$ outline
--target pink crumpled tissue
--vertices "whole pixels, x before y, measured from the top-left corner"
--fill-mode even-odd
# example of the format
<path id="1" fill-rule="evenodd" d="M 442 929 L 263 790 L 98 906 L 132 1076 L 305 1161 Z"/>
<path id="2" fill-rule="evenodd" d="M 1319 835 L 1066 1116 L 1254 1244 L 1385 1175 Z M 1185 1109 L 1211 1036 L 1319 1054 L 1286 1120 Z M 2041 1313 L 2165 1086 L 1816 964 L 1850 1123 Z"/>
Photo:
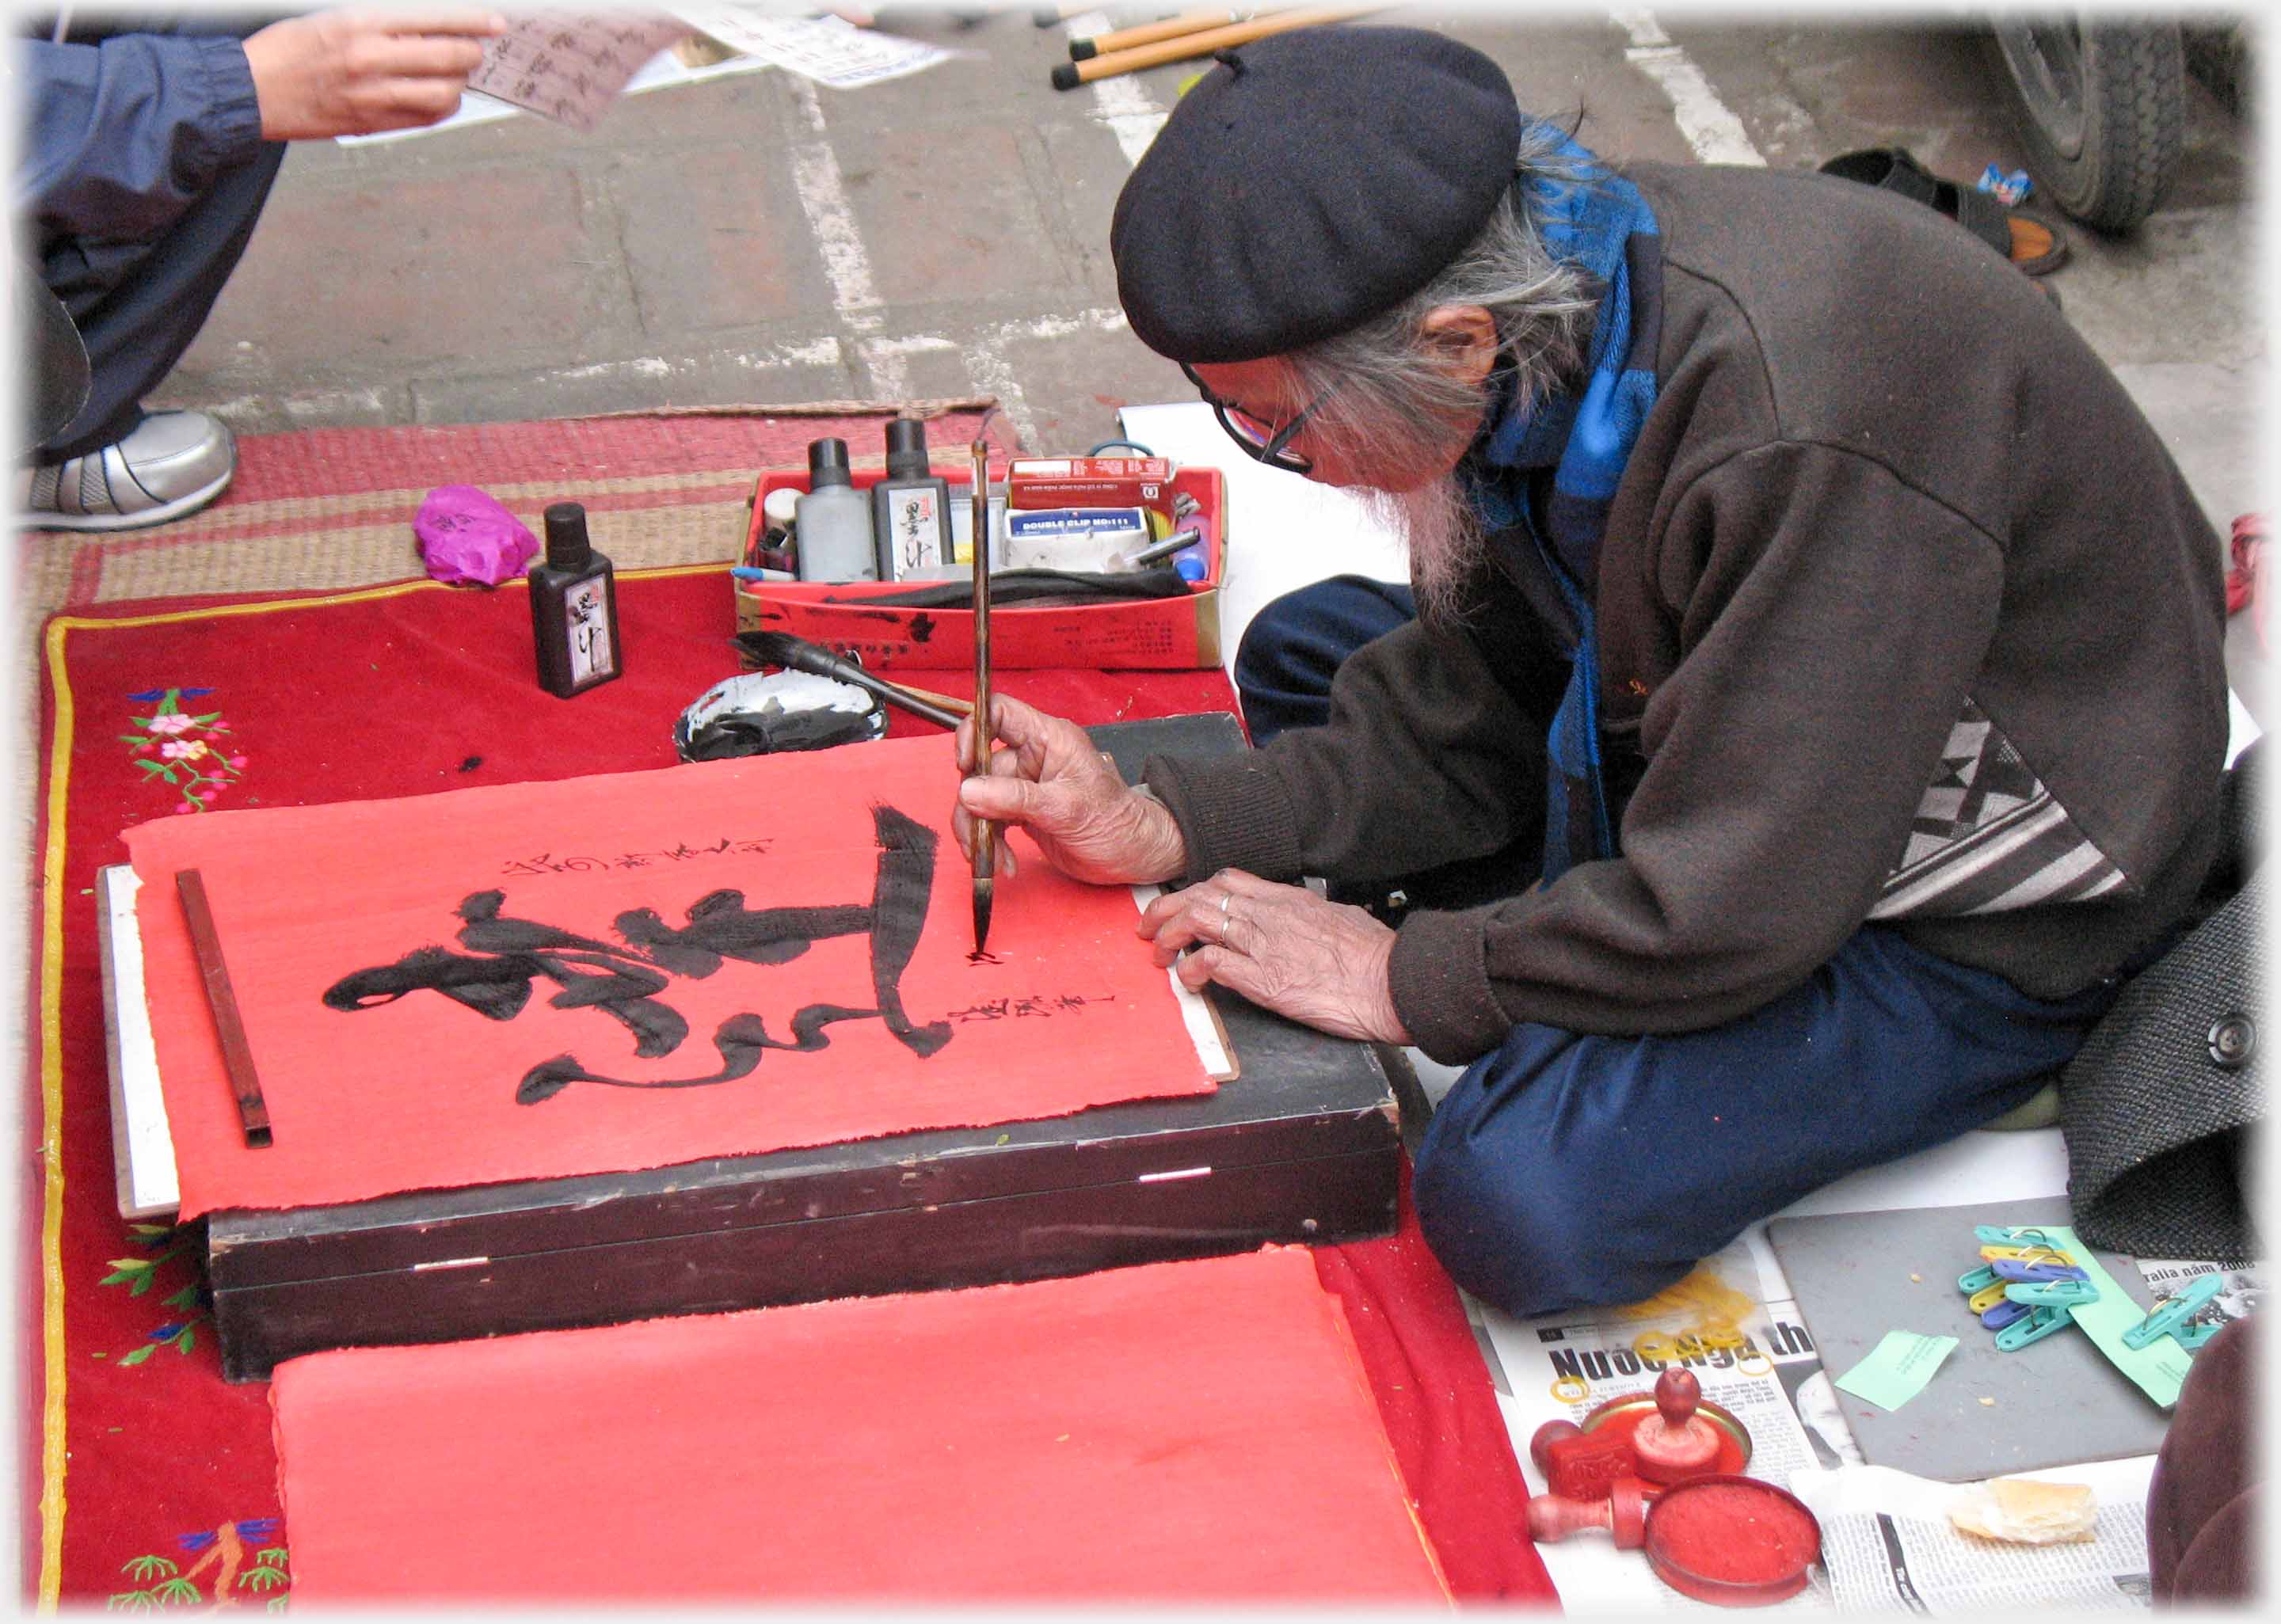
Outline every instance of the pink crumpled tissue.
<path id="1" fill-rule="evenodd" d="M 504 506 L 481 489 L 466 485 L 447 485 L 432 489 L 414 518 L 414 527 L 429 577 L 448 584 L 477 583 L 494 586 L 522 574 L 540 547 L 537 537 Z"/>

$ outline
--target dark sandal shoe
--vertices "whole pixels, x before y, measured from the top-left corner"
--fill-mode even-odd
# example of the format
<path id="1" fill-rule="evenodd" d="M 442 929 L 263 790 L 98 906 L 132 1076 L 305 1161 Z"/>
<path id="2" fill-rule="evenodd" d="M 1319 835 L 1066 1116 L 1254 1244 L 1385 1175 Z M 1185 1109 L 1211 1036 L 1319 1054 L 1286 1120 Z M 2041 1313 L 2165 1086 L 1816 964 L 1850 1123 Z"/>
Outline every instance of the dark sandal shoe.
<path id="1" fill-rule="evenodd" d="M 2067 240 L 2055 227 L 2006 207 L 1994 195 L 1939 178 L 1924 168 L 1906 149 L 1875 149 L 1843 155 L 1822 165 L 1819 172 L 1892 191 L 1922 204 L 1953 220 L 2028 275 L 2043 275 L 2064 264 L 2069 252 Z"/>

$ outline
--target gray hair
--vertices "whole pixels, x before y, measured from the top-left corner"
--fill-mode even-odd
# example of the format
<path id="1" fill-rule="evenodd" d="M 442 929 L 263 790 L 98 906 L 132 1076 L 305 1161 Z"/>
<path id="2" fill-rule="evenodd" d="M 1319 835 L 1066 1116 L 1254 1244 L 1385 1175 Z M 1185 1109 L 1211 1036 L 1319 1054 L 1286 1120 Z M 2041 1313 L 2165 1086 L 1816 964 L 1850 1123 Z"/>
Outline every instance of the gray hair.
<path id="1" fill-rule="evenodd" d="M 1550 124 L 1532 123 L 1516 155 L 1518 183 L 1505 190 L 1484 229 L 1434 281 L 1399 304 L 1356 328 L 1292 352 L 1288 358 L 1303 398 L 1317 398 L 1336 387 L 1308 422 L 1311 436 L 1355 459 L 1357 452 L 1398 456 L 1446 440 L 1450 419 L 1479 408 L 1480 391 L 1450 376 L 1423 339 L 1427 314 L 1448 304 L 1485 306 L 1496 319 L 1500 347 L 1517 371 L 1518 399 L 1533 400 L 1550 392 L 1581 369 L 1597 302 L 1589 273 L 1550 254 L 1523 198 L 1533 179 L 1581 180 L 1560 150 L 1565 135 Z"/>

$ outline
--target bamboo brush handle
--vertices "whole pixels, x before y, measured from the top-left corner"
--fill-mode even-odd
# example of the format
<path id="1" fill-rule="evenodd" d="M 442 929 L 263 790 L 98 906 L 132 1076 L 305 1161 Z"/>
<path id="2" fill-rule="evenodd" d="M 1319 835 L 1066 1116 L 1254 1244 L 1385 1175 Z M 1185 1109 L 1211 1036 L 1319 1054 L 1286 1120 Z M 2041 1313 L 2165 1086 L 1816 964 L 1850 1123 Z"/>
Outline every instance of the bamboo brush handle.
<path id="1" fill-rule="evenodd" d="M 1066 89 L 1104 78 L 1195 58 L 1300 27 L 1350 19 L 1382 8 L 1365 5 L 1308 8 L 1281 12 L 1248 22 L 1187 34 L 1154 44 L 1095 56 L 1084 61 L 1058 65 L 1051 71 L 1055 88 Z"/>

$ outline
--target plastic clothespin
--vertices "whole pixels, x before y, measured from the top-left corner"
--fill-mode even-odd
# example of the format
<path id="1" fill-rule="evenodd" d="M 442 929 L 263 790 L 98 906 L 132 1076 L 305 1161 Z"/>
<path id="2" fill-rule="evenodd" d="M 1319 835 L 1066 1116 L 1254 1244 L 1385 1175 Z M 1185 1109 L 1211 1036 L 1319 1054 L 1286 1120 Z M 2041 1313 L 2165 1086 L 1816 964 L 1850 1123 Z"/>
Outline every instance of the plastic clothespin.
<path id="1" fill-rule="evenodd" d="M 2003 1289 L 2006 1300 L 2036 1306 L 2061 1305 L 2076 1308 L 2098 1301 L 2100 1294 L 2095 1285 L 2085 1280 L 2061 1280 L 2045 1282 L 2007 1284 Z"/>
<path id="2" fill-rule="evenodd" d="M 2049 1246 L 2049 1235 L 2040 1228 L 1993 1226 L 1982 1225 L 1975 1227 L 1976 1240 L 1983 1244 L 2030 1245 Z"/>
<path id="3" fill-rule="evenodd" d="M 1999 1332 L 2017 1322 L 2030 1317 L 2035 1311 L 2028 1305 L 2000 1298 L 1979 1314 L 1980 1322 L 1988 1330 Z"/>
<path id="4" fill-rule="evenodd" d="M 2222 1326 L 2204 1323 L 2185 1323 L 2171 1328 L 2169 1335 L 2190 1353 L 2198 1351 L 2200 1347 L 2219 1333 Z"/>
<path id="5" fill-rule="evenodd" d="M 2215 1334 L 2214 1328 L 2192 1328 L 2205 1333 L 2190 1342 L 2180 1332 L 2187 1328 L 2185 1322 L 2218 1295 L 2223 1284 L 2221 1274 L 2209 1274 L 2198 1276 L 2153 1310 L 2140 1323 L 2122 1334 L 2124 1344 L 2134 1351 L 2143 1350 L 2165 1335 L 2170 1335 L 2191 1351 Z"/>
<path id="6" fill-rule="evenodd" d="M 1983 1314 L 1998 1304 L 2007 1300 L 2010 1287 L 2001 1281 L 1993 1281 L 1970 1295 L 1967 1301 L 1968 1310 L 1976 1315 Z"/>
<path id="7" fill-rule="evenodd" d="M 1958 1277 L 1958 1289 L 1968 1294 L 1976 1294 L 1999 1282 L 1999 1277 L 1991 1266 L 1985 1264 Z"/>
<path id="8" fill-rule="evenodd" d="M 2072 1310 L 2063 1305 L 2030 1309 L 2024 1319 L 2000 1331 L 1995 1340 L 1999 1351 L 2014 1351 L 2074 1323 Z"/>
<path id="9" fill-rule="evenodd" d="M 1980 1256 L 1987 1261 L 2053 1262 L 2071 1266 L 2075 1261 L 2072 1255 L 2042 1244 L 2018 1243 L 2014 1244 L 1988 1244 L 1980 1248 Z"/>
<path id="10" fill-rule="evenodd" d="M 2029 1263 L 2013 1259 L 1998 1259 L 1991 1264 L 1998 1276 L 2008 1283 L 2045 1283 L 2063 1280 L 2088 1280 L 2087 1272 L 2079 1267 L 2050 1262 Z"/>

